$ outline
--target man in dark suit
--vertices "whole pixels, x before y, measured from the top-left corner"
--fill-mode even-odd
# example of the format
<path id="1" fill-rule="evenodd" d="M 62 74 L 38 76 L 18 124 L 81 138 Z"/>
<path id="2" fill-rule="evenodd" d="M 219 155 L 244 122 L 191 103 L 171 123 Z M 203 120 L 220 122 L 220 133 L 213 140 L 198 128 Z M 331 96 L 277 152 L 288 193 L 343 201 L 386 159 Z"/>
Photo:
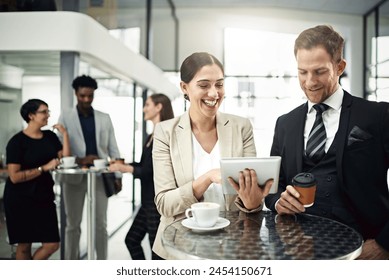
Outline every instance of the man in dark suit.
<path id="1" fill-rule="evenodd" d="M 297 62 L 300 85 L 309 101 L 277 119 L 271 154 L 281 156 L 282 160 L 278 193 L 267 197 L 266 202 L 267 207 L 281 214 L 305 213 L 328 217 L 352 226 L 362 234 L 365 240 L 359 259 L 389 259 L 389 194 L 387 178 L 389 163 L 389 104 L 373 102 L 352 96 L 339 86 L 339 78 L 344 71 L 346 63 L 342 56 L 344 43 L 343 38 L 329 26 L 317 26 L 302 32 L 295 41 L 294 51 Z M 299 194 L 291 185 L 293 176 L 302 172 L 313 173 L 317 181 L 317 189 L 314 205 L 306 209 L 298 200 Z M 315 137 L 312 130 L 318 133 Z"/>

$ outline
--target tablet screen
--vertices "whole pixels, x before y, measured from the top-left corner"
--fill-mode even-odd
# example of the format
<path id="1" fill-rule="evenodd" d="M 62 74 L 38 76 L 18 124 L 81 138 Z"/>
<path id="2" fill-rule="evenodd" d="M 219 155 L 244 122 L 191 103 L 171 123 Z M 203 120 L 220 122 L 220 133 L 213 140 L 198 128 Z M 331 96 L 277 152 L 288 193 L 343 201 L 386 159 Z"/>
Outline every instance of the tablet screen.
<path id="1" fill-rule="evenodd" d="M 273 157 L 259 158 L 244 157 L 226 158 L 222 158 L 220 161 L 220 167 L 221 171 L 223 194 L 236 194 L 236 190 L 231 186 L 227 179 L 228 177 L 232 177 L 237 183 L 238 181 L 239 172 L 247 168 L 255 170 L 258 178 L 258 182 L 261 186 L 269 179 L 273 179 L 274 181 L 269 193 L 276 193 L 278 189 L 279 173 L 280 171 L 281 157 L 277 156 L 271 156 Z"/>

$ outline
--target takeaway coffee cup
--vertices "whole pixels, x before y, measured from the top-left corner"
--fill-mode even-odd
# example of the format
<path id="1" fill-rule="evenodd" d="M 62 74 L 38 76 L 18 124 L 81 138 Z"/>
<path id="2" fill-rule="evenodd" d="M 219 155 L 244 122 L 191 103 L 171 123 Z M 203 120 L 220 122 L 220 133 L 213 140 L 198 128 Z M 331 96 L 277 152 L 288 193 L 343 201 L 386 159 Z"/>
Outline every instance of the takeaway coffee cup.
<path id="1" fill-rule="evenodd" d="M 76 157 L 72 156 L 68 156 L 66 157 L 62 157 L 60 161 L 63 167 L 66 168 L 74 167 L 75 165 L 75 163 Z"/>
<path id="2" fill-rule="evenodd" d="M 316 181 L 314 175 L 310 173 L 299 173 L 292 179 L 292 183 L 295 189 L 299 192 L 300 196 L 298 199 L 304 206 L 305 207 L 309 207 L 313 205 L 314 203 L 316 188 Z"/>
<path id="3" fill-rule="evenodd" d="M 106 168 L 106 160 L 102 159 L 95 159 L 93 162 L 93 163 L 95 167 L 95 168 L 99 169 L 103 169 Z"/>
<path id="4" fill-rule="evenodd" d="M 213 227 L 216 223 L 219 217 L 220 207 L 220 205 L 216 203 L 210 202 L 200 202 L 191 205 L 191 208 L 186 209 L 185 214 L 187 218 L 194 218 L 198 226 L 206 228 Z"/>

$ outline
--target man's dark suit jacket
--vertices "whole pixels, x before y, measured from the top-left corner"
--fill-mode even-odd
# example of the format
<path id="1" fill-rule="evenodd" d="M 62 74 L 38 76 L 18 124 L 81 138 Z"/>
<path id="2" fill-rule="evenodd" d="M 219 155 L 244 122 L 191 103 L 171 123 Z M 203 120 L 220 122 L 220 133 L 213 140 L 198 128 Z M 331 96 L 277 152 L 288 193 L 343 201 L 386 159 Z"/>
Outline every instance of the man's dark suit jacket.
<path id="1" fill-rule="evenodd" d="M 340 121 L 336 137 L 337 153 L 336 157 L 337 173 L 337 182 L 347 207 L 355 217 L 365 239 L 374 238 L 384 248 L 389 251 L 389 194 L 387 178 L 389 163 L 389 103 L 369 101 L 355 97 L 344 91 Z M 282 156 L 278 194 L 270 195 L 265 199 L 267 207 L 275 211 L 275 203 L 295 175 L 303 171 L 304 136 L 304 129 L 308 105 L 306 103 L 278 118 L 271 150 L 271 156 Z"/>

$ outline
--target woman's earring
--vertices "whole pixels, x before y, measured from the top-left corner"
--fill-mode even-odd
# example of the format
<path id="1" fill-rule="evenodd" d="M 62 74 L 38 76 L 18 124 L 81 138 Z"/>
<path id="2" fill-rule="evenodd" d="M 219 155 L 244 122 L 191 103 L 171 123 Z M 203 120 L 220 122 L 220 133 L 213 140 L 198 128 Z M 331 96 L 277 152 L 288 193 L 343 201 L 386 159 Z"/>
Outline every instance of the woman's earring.
<path id="1" fill-rule="evenodd" d="M 190 101 L 189 98 L 188 94 L 184 94 L 184 99 L 188 101 Z"/>

